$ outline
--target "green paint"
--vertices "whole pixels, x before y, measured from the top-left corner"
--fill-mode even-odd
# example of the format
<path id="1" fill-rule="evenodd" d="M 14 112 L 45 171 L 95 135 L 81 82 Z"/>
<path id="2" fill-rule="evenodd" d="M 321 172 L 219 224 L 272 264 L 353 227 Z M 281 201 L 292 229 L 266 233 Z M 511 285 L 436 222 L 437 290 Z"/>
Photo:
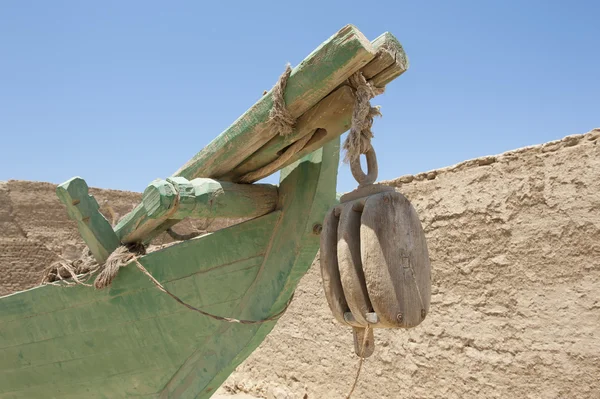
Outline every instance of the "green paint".
<path id="1" fill-rule="evenodd" d="M 208 398 L 237 365 L 260 344 L 275 322 L 249 326 L 219 322 L 188 310 L 154 287 L 133 264 L 122 269 L 109 290 L 95 290 L 83 287 L 44 286 L 2 298 L 0 310 L 0 398 L 61 397 L 112 398 L 136 396 L 154 398 L 163 396 Z M 312 233 L 312 225 L 321 221 L 326 210 L 335 200 L 338 142 L 318 151 L 282 172 L 278 210 L 262 217 L 151 253 L 140 259 L 146 268 L 171 291 L 192 305 L 220 315 L 258 319 L 274 313 L 285 305 L 299 280 L 309 267 L 318 249 L 319 237 Z"/>
<path id="2" fill-rule="evenodd" d="M 314 134 L 313 138 L 305 145 L 303 150 L 293 155 L 280 169 L 295 162 L 319 148 L 329 141 L 340 135 L 350 128 L 355 99 L 353 91 L 349 86 L 343 85 L 315 105 L 297 120 L 293 132 L 286 136 L 277 135 L 223 178 L 233 181 L 237 181 L 245 174 L 256 170 L 269 164 L 277 159 L 290 145 L 309 134 Z"/>
<path id="3" fill-rule="evenodd" d="M 249 319 L 261 319 L 277 312 L 285 306 L 300 279 L 306 272 L 314 259 L 319 246 L 319 237 L 313 233 L 313 224 L 321 223 L 326 212 L 335 201 L 335 183 L 337 174 L 339 155 L 339 139 L 330 142 L 324 147 L 282 171 L 281 175 L 280 196 L 283 200 L 281 217 L 273 233 L 270 248 L 258 273 L 257 278 L 240 302 L 239 311 L 234 317 Z M 217 333 L 208 337 L 190 357 L 162 392 L 161 398 L 173 397 L 192 398 L 208 398 L 230 374 L 262 341 L 274 326 L 275 321 L 254 326 L 234 325 L 222 325 Z M 218 355 L 210 362 L 206 362 L 206 357 L 214 348 L 219 348 Z M 201 365 L 208 370 L 203 373 L 198 372 Z"/>
<path id="4" fill-rule="evenodd" d="M 374 56 L 374 51 L 368 40 L 353 25 L 348 25 L 331 37 L 294 68 L 286 86 L 284 97 L 287 109 L 293 117 L 299 117 L 331 92 L 351 75 L 371 60 Z M 174 174 L 191 179 L 198 177 L 208 177 L 217 178 L 227 173 L 271 139 L 277 132 L 267 131 L 265 124 L 272 106 L 272 92 L 269 92 L 244 114 L 185 165 Z"/>
<path id="5" fill-rule="evenodd" d="M 113 251 L 120 245 L 120 241 L 114 232 L 110 224 L 100 212 L 98 203 L 94 197 L 90 195 L 87 183 L 81 177 L 75 177 L 58 186 L 56 190 L 57 195 L 62 203 L 66 206 L 69 217 L 77 222 L 79 231 L 82 237 L 88 246 L 94 257 L 99 262 L 104 262 Z"/>
<path id="6" fill-rule="evenodd" d="M 173 184 L 164 180 L 156 179 L 144 190 L 142 197 L 142 203 L 146 211 L 148 217 L 152 219 L 157 219 L 168 214 L 171 209 L 177 205 L 178 191 Z"/>
<path id="7" fill-rule="evenodd" d="M 79 286 L 71 288 L 45 286 L 0 298 L 0 398 L 108 398 L 129 397 L 152 398 L 209 398 L 234 369 L 259 345 L 275 325 L 276 321 L 255 325 L 232 324 L 214 320 L 190 311 L 156 288 L 135 266 L 131 265 L 122 269 L 108 290 L 96 290 Z M 192 305 L 219 315 L 256 320 L 265 318 L 281 310 L 291 297 L 300 279 L 309 268 L 319 247 L 319 236 L 314 233 L 313 225 L 321 223 L 327 210 L 338 201 L 335 190 L 339 156 L 339 135 L 348 129 L 348 110 L 344 108 L 341 115 L 330 117 L 327 134 L 314 140 L 282 169 L 279 189 L 269 188 L 267 198 L 277 195 L 276 210 L 247 222 L 157 251 L 140 258 L 145 267 L 170 291 Z M 98 203 L 89 195 L 85 181 L 76 178 L 60 186 L 57 192 L 72 218 L 78 221 L 82 235 L 98 259 L 105 259 L 121 242 L 147 241 L 182 218 L 192 216 L 220 216 L 234 212 L 246 216 L 258 207 L 257 197 L 243 198 L 246 192 L 261 187 L 219 182 L 209 179 L 188 180 L 199 176 L 216 178 L 230 174 L 241 163 L 266 145 L 267 158 L 286 141 L 271 142 L 276 133 L 264 129 L 272 103 L 272 94 L 268 93 L 172 177 L 162 182 L 154 182 L 144 195 L 144 202 L 122 220 L 114 231 L 98 210 Z M 372 60 L 373 81 L 387 82 L 399 75 L 403 51 L 393 36 L 385 34 L 371 44 L 350 24 L 325 42 L 293 70 L 285 92 L 286 106 L 294 117 L 299 117 L 341 85 L 350 75 L 364 67 Z M 394 59 L 374 59 L 375 50 L 384 46 L 394 54 Z M 233 195 L 214 198 L 215 192 L 229 191 Z"/>
<path id="8" fill-rule="evenodd" d="M 109 290 L 94 290 L 87 287 L 66 287 L 44 286 L 3 298 L 2 304 L 8 301 L 11 312 L 0 306 L 0 397 L 87 397 L 87 391 L 100 392 L 112 398 L 123 397 L 125 392 L 140 394 L 155 393 L 161 389 L 198 344 L 219 329 L 222 323 L 188 310 L 155 288 L 133 264 L 122 269 Z M 254 281 L 281 213 L 277 212 L 146 255 L 141 260 L 148 270 L 171 291 L 191 304 L 216 314 L 229 315 L 234 313 L 242 296 Z M 46 292 L 45 303 L 30 303 L 38 292 Z M 104 383 L 116 375 L 122 377 L 112 382 L 114 391 Z M 143 376 L 144 383 L 135 386 Z M 64 375 L 70 375 L 66 385 Z M 227 248 L 219 252 L 215 248 Z M 22 307 L 20 313 L 14 307 Z"/>
<path id="9" fill-rule="evenodd" d="M 190 181 L 181 177 L 171 178 L 172 179 L 154 181 L 145 191 L 142 198 L 142 203 L 148 212 L 148 216 L 153 219 L 168 215 L 169 219 L 182 219 L 186 217 L 203 218 L 224 218 L 257 217 L 272 212 L 277 204 L 277 187 L 269 184 L 239 184 L 205 178 L 197 178 Z M 185 202 L 182 207 L 181 201 L 162 201 L 158 199 L 164 192 L 168 193 L 174 190 L 176 198 L 178 192 L 184 194 Z"/>

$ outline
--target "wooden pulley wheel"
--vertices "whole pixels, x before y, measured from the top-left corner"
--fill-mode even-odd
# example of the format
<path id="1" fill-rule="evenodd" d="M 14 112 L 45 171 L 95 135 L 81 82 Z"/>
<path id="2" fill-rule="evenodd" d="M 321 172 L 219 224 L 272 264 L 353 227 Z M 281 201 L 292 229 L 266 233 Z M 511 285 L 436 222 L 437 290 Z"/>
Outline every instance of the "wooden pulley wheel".
<path id="1" fill-rule="evenodd" d="M 425 236 L 417 213 L 406 197 L 387 186 L 368 184 L 342 197 L 341 204 L 331 209 L 325 218 L 321 235 L 321 270 L 325 293 L 332 312 L 337 321 L 353 328 L 355 351 L 359 356 L 368 357 L 374 352 L 373 328 L 411 328 L 420 324 L 425 318 L 429 310 L 431 291 L 431 269 Z M 364 333 L 368 335 L 364 341 Z"/>

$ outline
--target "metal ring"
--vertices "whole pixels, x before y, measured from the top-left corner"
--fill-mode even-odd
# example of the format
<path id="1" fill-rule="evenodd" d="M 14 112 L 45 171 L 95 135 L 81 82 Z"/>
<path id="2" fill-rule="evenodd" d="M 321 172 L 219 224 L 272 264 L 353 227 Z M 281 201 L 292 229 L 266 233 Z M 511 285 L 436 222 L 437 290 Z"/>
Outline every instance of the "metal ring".
<path id="1" fill-rule="evenodd" d="M 364 154 L 366 158 L 367 164 L 367 169 L 369 173 L 365 174 L 362 169 L 360 160 L 360 156 L 351 161 L 350 164 L 352 174 L 357 182 L 359 183 L 359 187 L 368 185 L 372 184 L 377 180 L 378 172 L 378 167 L 377 160 L 374 148 L 371 146 L 369 150 Z"/>

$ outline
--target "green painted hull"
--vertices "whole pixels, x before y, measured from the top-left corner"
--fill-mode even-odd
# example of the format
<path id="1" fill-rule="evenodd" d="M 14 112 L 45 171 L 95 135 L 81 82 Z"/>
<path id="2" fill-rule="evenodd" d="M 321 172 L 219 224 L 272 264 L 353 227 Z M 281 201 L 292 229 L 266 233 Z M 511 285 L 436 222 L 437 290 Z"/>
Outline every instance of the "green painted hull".
<path id="1" fill-rule="evenodd" d="M 249 325 L 217 321 L 187 309 L 159 290 L 133 264 L 121 269 L 110 288 L 99 290 L 82 286 L 68 287 L 48 285 L 0 298 L 0 398 L 123 398 L 130 397 L 153 398 L 209 398 L 230 374 L 264 339 L 277 322 Z M 334 203 L 339 151 L 339 138 L 281 171 L 278 209 L 265 216 L 157 251 L 140 258 L 144 266 L 169 290 L 193 306 L 223 316 L 256 320 L 267 318 L 284 308 L 301 278 L 309 268 L 319 247 L 319 238 L 313 225 L 321 223 L 326 212 Z"/>

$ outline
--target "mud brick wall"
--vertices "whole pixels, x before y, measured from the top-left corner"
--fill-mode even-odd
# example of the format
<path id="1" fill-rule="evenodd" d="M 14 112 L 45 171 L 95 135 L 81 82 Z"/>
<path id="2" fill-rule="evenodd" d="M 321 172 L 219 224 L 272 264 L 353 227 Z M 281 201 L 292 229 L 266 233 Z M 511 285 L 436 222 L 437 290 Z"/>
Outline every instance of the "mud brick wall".
<path id="1" fill-rule="evenodd" d="M 410 199 L 420 215 L 428 241 L 433 270 L 433 294 L 429 317 L 413 330 L 376 330 L 376 353 L 365 362 L 354 398 L 600 398 L 600 144 L 600 129 L 588 133 L 495 156 L 467 161 L 448 168 L 387 181 Z M 291 307 L 258 350 L 247 359 L 221 388 L 220 393 L 246 392 L 258 397 L 280 399 L 303 398 L 343 398 L 351 386 L 357 365 L 349 329 L 338 325 L 332 318 L 322 290 L 317 261 L 300 284 Z M 11 181 L 0 184 L 0 295 L 35 286 L 42 269 L 56 258 L 56 251 L 70 258 L 83 247 L 75 226 L 54 195 L 54 184 Z M 106 199 L 120 216 L 139 202 L 140 194 L 106 190 L 91 190 L 102 205 Z"/>

